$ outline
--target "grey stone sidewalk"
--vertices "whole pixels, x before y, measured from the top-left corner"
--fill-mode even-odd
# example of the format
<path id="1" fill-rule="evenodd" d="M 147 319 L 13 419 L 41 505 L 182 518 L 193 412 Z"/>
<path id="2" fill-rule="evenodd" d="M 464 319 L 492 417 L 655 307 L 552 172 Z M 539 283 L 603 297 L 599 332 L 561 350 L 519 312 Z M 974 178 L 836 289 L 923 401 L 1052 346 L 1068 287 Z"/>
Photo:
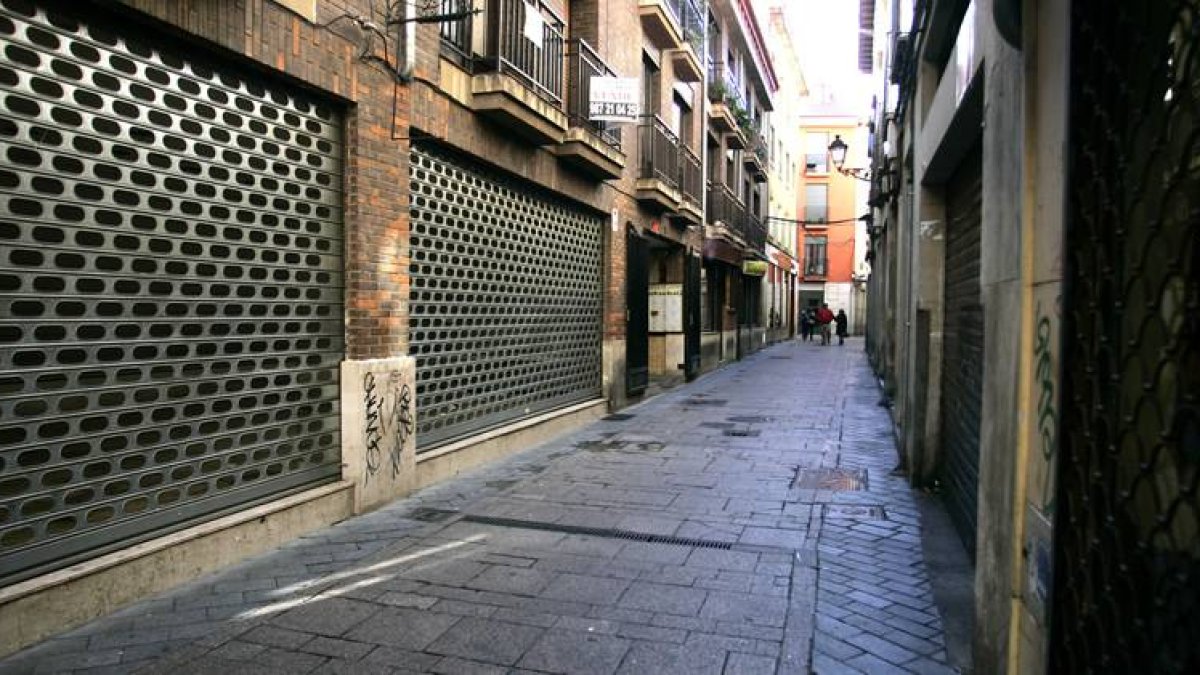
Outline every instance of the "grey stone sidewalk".
<path id="1" fill-rule="evenodd" d="M 379 511 L 336 525 L 273 552 L 136 605 L 1 661 L 0 672 L 172 673 L 683 673 L 949 673 L 942 628 L 923 561 L 918 510 L 905 478 L 890 474 L 897 461 L 890 424 L 857 339 L 840 348 L 787 342 L 520 456 L 431 488 Z"/>

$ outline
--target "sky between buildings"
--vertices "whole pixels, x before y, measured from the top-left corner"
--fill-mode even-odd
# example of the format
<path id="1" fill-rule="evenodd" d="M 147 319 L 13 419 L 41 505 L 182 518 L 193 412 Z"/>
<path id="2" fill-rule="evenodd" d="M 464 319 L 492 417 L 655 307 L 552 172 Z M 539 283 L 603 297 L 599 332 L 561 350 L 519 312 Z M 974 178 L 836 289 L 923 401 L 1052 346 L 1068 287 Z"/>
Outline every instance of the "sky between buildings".
<path id="1" fill-rule="evenodd" d="M 859 0 L 753 0 L 760 24 L 765 26 L 771 6 L 783 8 L 811 95 L 819 100 L 831 98 L 856 114 L 865 117 L 869 114 L 874 77 L 865 75 L 858 70 Z"/>

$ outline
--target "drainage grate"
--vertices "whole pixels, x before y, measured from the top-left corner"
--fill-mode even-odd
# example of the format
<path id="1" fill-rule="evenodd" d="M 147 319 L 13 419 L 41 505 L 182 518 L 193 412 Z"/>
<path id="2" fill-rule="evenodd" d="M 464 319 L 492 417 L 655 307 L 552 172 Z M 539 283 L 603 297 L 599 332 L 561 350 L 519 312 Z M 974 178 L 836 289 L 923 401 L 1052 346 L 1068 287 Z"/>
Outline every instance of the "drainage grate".
<path id="1" fill-rule="evenodd" d="M 729 422 L 751 424 L 756 424 L 765 423 L 771 421 L 770 417 L 758 415 L 751 416 L 732 416 L 726 418 Z"/>
<path id="2" fill-rule="evenodd" d="M 438 522 L 442 522 L 458 515 L 459 511 L 424 507 L 420 507 L 408 512 L 404 517 L 411 520 L 434 523 Z"/>
<path id="3" fill-rule="evenodd" d="M 745 437 L 752 438 L 759 437 L 761 430 L 743 429 L 726 429 L 724 432 L 724 436 L 731 437 Z"/>
<path id="4" fill-rule="evenodd" d="M 797 473 L 795 487 L 803 489 L 840 491 L 863 490 L 867 489 L 867 469 L 831 468 L 800 468 Z"/>
<path id="5" fill-rule="evenodd" d="M 724 542 L 666 535 L 659 535 L 607 528 L 601 528 L 496 517 L 477 515 L 466 515 L 460 521 L 501 527 L 565 533 L 642 542 L 664 544 L 713 549 L 730 550 L 734 545 L 730 542 Z"/>
<path id="6" fill-rule="evenodd" d="M 724 429 L 729 429 L 734 428 L 735 424 L 731 422 L 702 422 L 699 426 L 707 428 Z"/>
<path id="7" fill-rule="evenodd" d="M 789 356 L 771 356 L 770 359 L 775 360 L 790 360 L 793 358 Z"/>
<path id="8" fill-rule="evenodd" d="M 601 419 L 604 421 L 626 421 L 634 418 L 636 416 L 632 414 L 622 413 L 614 413 L 606 416 Z"/>
<path id="9" fill-rule="evenodd" d="M 873 506 L 838 504 L 828 504 L 823 507 L 825 518 L 859 520 L 887 520 L 885 508 L 877 505 Z"/>

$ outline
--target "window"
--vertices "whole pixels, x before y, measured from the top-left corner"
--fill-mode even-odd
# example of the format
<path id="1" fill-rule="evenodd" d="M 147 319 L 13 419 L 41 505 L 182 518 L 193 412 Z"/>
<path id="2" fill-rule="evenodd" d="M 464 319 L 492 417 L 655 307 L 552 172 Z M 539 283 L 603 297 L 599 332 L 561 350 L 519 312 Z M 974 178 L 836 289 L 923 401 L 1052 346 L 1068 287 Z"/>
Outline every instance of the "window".
<path id="1" fill-rule="evenodd" d="M 823 223 L 828 221 L 828 185 L 822 184 L 817 185 L 805 185 L 805 207 L 804 220 L 810 223 Z"/>
<path id="2" fill-rule="evenodd" d="M 812 173 L 828 173 L 828 156 L 829 134 L 825 132 L 807 132 L 806 137 L 806 156 L 807 172 Z"/>
<path id="3" fill-rule="evenodd" d="M 660 99 L 659 90 L 660 68 L 647 54 L 643 54 L 643 96 L 642 105 L 644 114 L 649 115 L 657 114 L 660 108 L 659 103 Z"/>
<path id="4" fill-rule="evenodd" d="M 677 89 L 674 93 L 672 102 L 673 110 L 673 128 L 682 146 L 691 147 L 691 135 L 693 124 L 691 103 Z"/>
<path id="5" fill-rule="evenodd" d="M 804 272 L 805 276 L 826 276 L 826 248 L 827 240 L 825 236 L 806 236 L 805 241 Z"/>

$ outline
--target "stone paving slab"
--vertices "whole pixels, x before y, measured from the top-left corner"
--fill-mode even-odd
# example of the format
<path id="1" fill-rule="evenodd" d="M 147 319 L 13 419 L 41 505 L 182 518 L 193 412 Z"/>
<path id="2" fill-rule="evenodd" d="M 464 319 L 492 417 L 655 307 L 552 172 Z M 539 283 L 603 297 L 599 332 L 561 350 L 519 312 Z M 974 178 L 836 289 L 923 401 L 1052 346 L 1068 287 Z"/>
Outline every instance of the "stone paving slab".
<path id="1" fill-rule="evenodd" d="M 55 638 L 0 662 L 4 673 L 498 673 L 779 673 L 948 672 L 940 621 L 922 558 L 919 512 L 904 477 L 892 474 L 897 460 L 888 417 L 857 340 L 839 348 L 785 342 L 627 410 L 630 418 L 605 420 L 496 464 L 434 486 L 378 511 L 344 522 Z M 828 469 L 862 477 L 860 488 L 799 489 L 800 469 Z M 513 519 L 501 525 L 470 521 L 471 516 Z"/>

